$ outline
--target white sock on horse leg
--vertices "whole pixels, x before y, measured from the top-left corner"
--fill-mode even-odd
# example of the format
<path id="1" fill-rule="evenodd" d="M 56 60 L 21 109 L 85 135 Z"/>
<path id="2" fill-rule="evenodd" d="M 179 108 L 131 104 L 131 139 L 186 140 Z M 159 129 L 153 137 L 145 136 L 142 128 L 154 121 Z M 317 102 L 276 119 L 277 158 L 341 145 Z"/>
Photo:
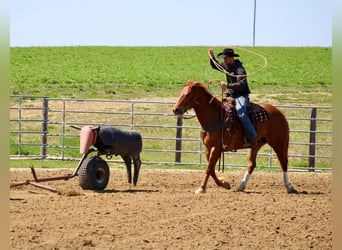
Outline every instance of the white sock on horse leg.
<path id="1" fill-rule="evenodd" d="M 242 180 L 243 183 L 244 181 L 245 185 L 248 181 L 251 175 L 251 174 L 248 173 L 248 171 L 246 171 L 244 176 Z"/>
<path id="2" fill-rule="evenodd" d="M 237 187 L 237 191 L 243 191 L 245 188 L 250 177 L 250 173 L 249 175 L 248 171 L 246 171 L 244 176 L 243 179 L 242 179 L 240 184 L 238 188 Z"/>
<path id="3" fill-rule="evenodd" d="M 284 171 L 283 174 L 284 181 L 284 185 L 287 186 L 290 184 L 287 171 Z"/>

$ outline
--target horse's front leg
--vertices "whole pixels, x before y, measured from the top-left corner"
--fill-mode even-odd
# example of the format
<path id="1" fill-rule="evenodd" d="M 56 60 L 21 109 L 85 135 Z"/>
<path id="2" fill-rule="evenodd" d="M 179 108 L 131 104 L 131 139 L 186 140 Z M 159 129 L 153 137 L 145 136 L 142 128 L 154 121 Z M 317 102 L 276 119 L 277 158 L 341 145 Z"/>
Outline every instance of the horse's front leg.
<path id="1" fill-rule="evenodd" d="M 208 164 L 205 174 L 204 178 L 200 186 L 195 192 L 196 194 L 201 193 L 205 193 L 206 191 L 206 187 L 208 182 L 209 176 L 212 176 L 217 185 L 220 186 L 230 189 L 230 187 L 229 183 L 224 181 L 217 178 L 215 171 L 215 167 L 218 160 L 221 152 L 219 148 L 213 147 L 212 147 L 210 151 L 206 154 L 207 158 Z"/>
<path id="2" fill-rule="evenodd" d="M 207 184 L 210 174 L 208 170 L 210 166 L 208 163 L 207 169 L 205 173 L 205 175 L 200 186 L 195 192 L 197 194 L 204 193 L 206 192 L 206 188 Z"/>
<path id="3" fill-rule="evenodd" d="M 209 177 L 211 174 L 211 169 L 214 168 L 217 160 L 217 158 L 215 162 L 213 158 L 213 153 L 215 153 L 215 147 L 211 147 L 210 150 L 207 147 L 206 150 L 206 158 L 208 163 L 207 168 L 205 172 L 205 173 L 204 177 L 200 186 L 195 192 L 196 194 L 205 193 Z"/>

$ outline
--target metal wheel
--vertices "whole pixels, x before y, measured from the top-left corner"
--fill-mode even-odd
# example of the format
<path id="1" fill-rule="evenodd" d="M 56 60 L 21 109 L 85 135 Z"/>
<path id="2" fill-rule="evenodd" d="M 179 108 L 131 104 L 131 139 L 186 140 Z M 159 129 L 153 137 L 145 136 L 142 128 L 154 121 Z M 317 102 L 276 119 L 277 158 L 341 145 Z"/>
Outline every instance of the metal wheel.
<path id="1" fill-rule="evenodd" d="M 80 186 L 84 189 L 97 190 L 104 190 L 107 185 L 109 180 L 110 172 L 107 162 L 101 158 L 97 156 L 96 156 L 85 159 L 81 165 L 78 173 Z"/>

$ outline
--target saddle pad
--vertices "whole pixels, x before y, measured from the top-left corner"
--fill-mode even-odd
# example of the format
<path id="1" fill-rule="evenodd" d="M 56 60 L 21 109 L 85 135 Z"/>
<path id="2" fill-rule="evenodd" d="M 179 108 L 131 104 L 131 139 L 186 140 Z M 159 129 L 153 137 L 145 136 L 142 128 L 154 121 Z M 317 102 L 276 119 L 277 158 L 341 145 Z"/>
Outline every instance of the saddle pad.
<path id="1" fill-rule="evenodd" d="M 265 121 L 269 119 L 269 113 L 261 106 L 257 104 L 250 102 L 248 106 L 249 114 L 254 116 L 254 119 L 259 122 L 261 122 Z"/>

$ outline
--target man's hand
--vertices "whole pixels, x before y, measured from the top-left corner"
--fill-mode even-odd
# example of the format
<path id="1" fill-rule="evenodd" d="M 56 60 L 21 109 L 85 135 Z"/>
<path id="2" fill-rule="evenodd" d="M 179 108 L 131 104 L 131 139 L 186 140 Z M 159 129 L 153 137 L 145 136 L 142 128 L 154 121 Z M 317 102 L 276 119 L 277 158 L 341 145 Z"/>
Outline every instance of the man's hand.
<path id="1" fill-rule="evenodd" d="M 212 48 L 211 47 L 208 51 L 211 57 L 214 58 L 214 53 Z"/>
<path id="2" fill-rule="evenodd" d="M 227 90 L 227 83 L 225 82 L 220 82 L 220 84 L 221 88 L 225 90 L 226 88 Z"/>

